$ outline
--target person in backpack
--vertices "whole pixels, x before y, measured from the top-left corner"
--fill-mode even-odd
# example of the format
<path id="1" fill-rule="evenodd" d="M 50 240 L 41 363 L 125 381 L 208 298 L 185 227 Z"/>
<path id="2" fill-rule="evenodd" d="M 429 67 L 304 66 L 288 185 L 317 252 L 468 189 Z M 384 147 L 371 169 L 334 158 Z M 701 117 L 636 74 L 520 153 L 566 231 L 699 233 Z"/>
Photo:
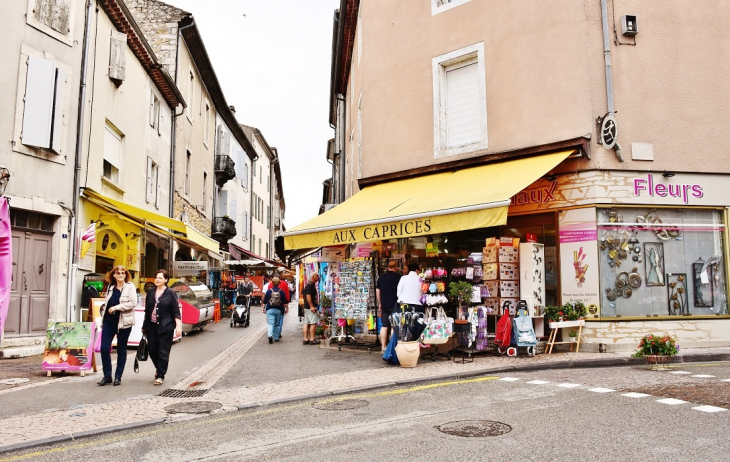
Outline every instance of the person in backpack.
<path id="1" fill-rule="evenodd" d="M 271 279 L 272 288 L 266 291 L 263 302 L 264 306 L 264 313 L 266 314 L 268 323 L 268 340 L 271 345 L 275 341 L 279 341 L 281 329 L 280 324 L 281 316 L 288 311 L 288 300 L 284 291 L 279 288 L 280 280 L 277 276 Z"/>

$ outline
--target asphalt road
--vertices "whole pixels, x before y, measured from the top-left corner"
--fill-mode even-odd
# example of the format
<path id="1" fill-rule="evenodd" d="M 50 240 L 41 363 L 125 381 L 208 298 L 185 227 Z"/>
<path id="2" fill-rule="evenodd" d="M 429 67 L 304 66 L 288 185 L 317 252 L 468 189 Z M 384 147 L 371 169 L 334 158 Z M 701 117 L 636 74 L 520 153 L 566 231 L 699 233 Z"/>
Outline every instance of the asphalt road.
<path id="1" fill-rule="evenodd" d="M 246 410 L 129 431 L 107 434 L 1 456 L 0 460 L 164 460 L 187 461 L 210 460 L 468 460 L 578 460 L 582 461 L 653 460 L 725 461 L 730 447 L 727 436 L 730 429 L 730 412 L 704 412 L 694 409 L 705 402 L 670 404 L 657 401 L 667 395 L 641 396 L 625 394 L 672 388 L 694 391 L 715 387 L 720 391 L 714 397 L 730 392 L 730 363 L 711 365 L 693 364 L 660 372 L 638 367 L 548 370 L 413 385 Z M 695 399 L 711 396 L 697 392 Z M 691 377 L 695 375 L 710 375 L 715 377 Z"/>

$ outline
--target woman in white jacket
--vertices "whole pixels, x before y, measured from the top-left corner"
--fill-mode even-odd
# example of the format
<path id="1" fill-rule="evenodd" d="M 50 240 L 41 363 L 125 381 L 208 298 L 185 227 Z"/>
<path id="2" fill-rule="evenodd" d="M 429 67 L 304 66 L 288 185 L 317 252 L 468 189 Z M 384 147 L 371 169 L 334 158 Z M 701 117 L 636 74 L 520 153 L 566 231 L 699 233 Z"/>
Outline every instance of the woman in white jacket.
<path id="1" fill-rule="evenodd" d="M 137 304 L 137 298 L 136 289 L 133 283 L 129 282 L 131 277 L 129 272 L 123 265 L 115 266 L 106 276 L 105 281 L 108 285 L 103 314 L 101 346 L 100 350 L 104 375 L 98 385 L 102 386 L 112 383 L 111 348 L 112 342 L 115 336 L 117 337 L 117 363 L 113 385 L 117 386 L 121 384 L 121 379 L 126 363 L 128 338 L 135 323 L 134 309 Z"/>

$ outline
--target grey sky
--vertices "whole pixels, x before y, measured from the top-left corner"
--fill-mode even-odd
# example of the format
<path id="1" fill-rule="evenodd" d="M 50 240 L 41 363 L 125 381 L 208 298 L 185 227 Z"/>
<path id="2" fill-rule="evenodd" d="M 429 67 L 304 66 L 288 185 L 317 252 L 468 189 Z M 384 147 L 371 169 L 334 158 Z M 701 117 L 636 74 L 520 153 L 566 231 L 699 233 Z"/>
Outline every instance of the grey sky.
<path id="1" fill-rule="evenodd" d="M 285 225 L 289 229 L 317 215 L 322 196 L 322 182 L 331 175 L 331 166 L 326 160 L 327 141 L 334 136 L 328 122 L 332 23 L 334 10 L 339 7 L 339 0 L 162 0 L 193 14 L 228 103 L 235 106 L 237 119 L 241 123 L 259 128 L 270 145 L 277 148 L 280 156 L 286 207 Z"/>

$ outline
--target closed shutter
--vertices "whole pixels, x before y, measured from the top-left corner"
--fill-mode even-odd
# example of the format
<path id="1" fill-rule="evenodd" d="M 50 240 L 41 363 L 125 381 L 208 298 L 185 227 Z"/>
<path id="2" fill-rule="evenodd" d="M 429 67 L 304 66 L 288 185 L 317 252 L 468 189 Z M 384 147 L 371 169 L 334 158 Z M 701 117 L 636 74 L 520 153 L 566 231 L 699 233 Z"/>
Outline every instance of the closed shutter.
<path id="1" fill-rule="evenodd" d="M 125 80 L 125 74 L 127 39 L 127 35 L 117 31 L 111 31 L 109 67 L 109 78 L 115 81 L 119 84 Z"/>
<path id="2" fill-rule="evenodd" d="M 242 233 L 242 237 L 244 240 L 247 239 L 248 235 L 248 230 L 249 226 L 248 221 L 248 212 L 244 210 L 243 214 Z"/>
<path id="3" fill-rule="evenodd" d="M 121 139 L 111 128 L 107 126 L 104 133 L 104 159 L 117 169 L 121 170 Z"/>
<path id="4" fill-rule="evenodd" d="M 448 147 L 459 146 L 477 142 L 481 140 L 481 132 L 478 64 L 475 62 L 446 71 L 446 108 L 445 113 Z"/>
<path id="5" fill-rule="evenodd" d="M 27 63 L 28 67 L 27 72 L 22 134 L 22 144 L 44 148 L 50 148 L 50 138 L 54 109 L 54 93 L 56 85 L 56 67 L 53 61 L 30 56 Z"/>
<path id="6" fill-rule="evenodd" d="M 243 172 L 242 179 L 243 187 L 247 189 L 248 187 L 248 165 L 244 160 L 243 168 Z"/>
<path id="7" fill-rule="evenodd" d="M 153 178 L 153 171 L 155 168 L 153 160 L 149 157 L 147 158 L 146 183 L 146 203 L 152 203 L 155 194 Z"/>
<path id="8" fill-rule="evenodd" d="M 56 74 L 55 91 L 53 99 L 53 119 L 51 135 L 51 149 L 60 155 L 62 151 L 62 136 L 63 118 L 64 96 L 66 81 L 66 74 L 64 70 L 60 68 L 56 68 Z"/>
<path id="9" fill-rule="evenodd" d="M 228 215 L 228 191 L 219 191 L 219 201 L 217 201 L 217 216 L 222 217 Z"/>
<path id="10" fill-rule="evenodd" d="M 237 207 L 237 202 L 235 199 L 231 199 L 230 204 L 230 218 L 236 222 L 238 222 Z"/>
<path id="11" fill-rule="evenodd" d="M 160 175 L 161 169 L 159 165 L 156 165 L 155 169 L 154 182 L 156 188 L 155 203 L 155 207 L 160 208 L 162 189 L 162 184 L 160 180 Z"/>

